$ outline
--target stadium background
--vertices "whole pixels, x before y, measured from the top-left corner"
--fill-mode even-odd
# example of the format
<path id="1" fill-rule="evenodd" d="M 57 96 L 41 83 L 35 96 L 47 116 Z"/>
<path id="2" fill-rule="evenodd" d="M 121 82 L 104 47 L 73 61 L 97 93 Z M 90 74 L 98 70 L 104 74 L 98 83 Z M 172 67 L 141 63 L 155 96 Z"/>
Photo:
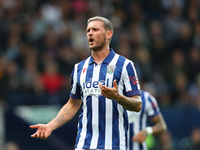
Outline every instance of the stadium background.
<path id="1" fill-rule="evenodd" d="M 57 130 L 46 140 L 33 139 L 29 136 L 35 131 L 29 129 L 29 125 L 35 123 L 46 123 L 55 116 L 62 105 L 66 103 L 69 97 L 70 87 L 70 75 L 74 64 L 90 55 L 88 48 L 86 34 L 86 22 L 88 18 L 97 15 L 106 17 L 112 21 L 114 26 L 114 35 L 111 44 L 111 48 L 122 55 L 132 60 L 135 64 L 139 79 L 142 89 L 146 90 L 156 97 L 164 117 L 168 126 L 168 132 L 154 138 L 149 138 L 150 142 L 150 148 L 153 150 L 199 150 L 200 148 L 192 149 L 192 147 L 200 145 L 200 44 L 200 16 L 199 12 L 200 0 L 1 0 L 0 3 L 0 150 L 72 150 L 76 133 L 78 114 L 68 123 Z"/>

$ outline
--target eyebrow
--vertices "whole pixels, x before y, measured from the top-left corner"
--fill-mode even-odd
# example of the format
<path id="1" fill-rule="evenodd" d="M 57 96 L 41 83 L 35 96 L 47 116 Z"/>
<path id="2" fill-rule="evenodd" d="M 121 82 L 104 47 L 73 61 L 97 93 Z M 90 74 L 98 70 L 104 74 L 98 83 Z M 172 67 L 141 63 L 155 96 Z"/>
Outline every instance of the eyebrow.
<path id="1" fill-rule="evenodd" d="M 88 28 L 87 27 L 86 32 L 88 32 L 88 30 L 93 29 L 94 30 L 98 30 L 100 28 L 96 27 L 90 27 L 92 28 Z"/>

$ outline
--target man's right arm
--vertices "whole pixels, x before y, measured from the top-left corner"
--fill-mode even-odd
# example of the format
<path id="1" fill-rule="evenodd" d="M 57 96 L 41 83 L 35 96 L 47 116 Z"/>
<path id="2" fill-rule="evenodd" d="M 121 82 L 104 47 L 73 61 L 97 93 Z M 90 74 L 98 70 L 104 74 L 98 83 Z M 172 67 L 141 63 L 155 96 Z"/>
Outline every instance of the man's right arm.
<path id="1" fill-rule="evenodd" d="M 67 122 L 72 119 L 79 109 L 81 105 L 82 100 L 80 98 L 79 100 L 70 98 L 68 102 L 63 106 L 56 117 L 46 125 L 50 126 L 53 130 L 54 130 L 61 126 Z"/>
<path id="2" fill-rule="evenodd" d="M 68 102 L 63 106 L 59 112 L 56 117 L 47 124 L 39 124 L 31 126 L 29 127 L 32 128 L 37 128 L 37 131 L 32 135 L 30 136 L 36 138 L 45 139 L 50 136 L 50 135 L 52 131 L 58 128 L 67 122 L 72 119 L 79 109 L 81 105 L 82 101 L 81 99 L 76 99 L 70 98 Z"/>

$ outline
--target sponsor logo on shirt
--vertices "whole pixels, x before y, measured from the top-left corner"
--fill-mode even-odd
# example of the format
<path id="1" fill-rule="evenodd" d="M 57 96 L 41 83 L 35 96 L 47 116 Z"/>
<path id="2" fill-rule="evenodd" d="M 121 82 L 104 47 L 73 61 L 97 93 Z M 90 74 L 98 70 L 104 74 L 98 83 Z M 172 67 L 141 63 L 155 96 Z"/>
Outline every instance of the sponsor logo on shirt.
<path id="1" fill-rule="evenodd" d="M 102 85 L 107 86 L 109 85 L 107 85 L 109 80 L 108 78 L 106 83 L 104 80 L 97 81 L 93 81 L 91 77 L 90 80 L 86 82 L 84 80 L 83 85 L 83 92 L 84 96 L 95 95 L 101 95 L 101 91 L 99 87 L 99 83 Z"/>

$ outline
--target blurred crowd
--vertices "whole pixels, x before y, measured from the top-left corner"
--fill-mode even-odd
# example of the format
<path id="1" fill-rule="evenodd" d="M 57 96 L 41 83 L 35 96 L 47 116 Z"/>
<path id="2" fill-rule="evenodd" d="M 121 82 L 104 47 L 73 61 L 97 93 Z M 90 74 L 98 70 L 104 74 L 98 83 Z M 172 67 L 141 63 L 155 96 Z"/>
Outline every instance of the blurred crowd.
<path id="1" fill-rule="evenodd" d="M 116 52 L 130 59 L 134 62 L 142 89 L 150 92 L 158 100 L 159 106 L 163 109 L 174 107 L 193 107 L 200 108 L 200 20 L 200 0 L 0 0 L 0 101 L 13 106 L 20 105 L 58 104 L 62 105 L 66 103 L 69 97 L 70 89 L 70 75 L 73 68 L 74 64 L 84 59 L 90 55 L 86 34 L 86 24 L 89 17 L 97 16 L 102 16 L 111 20 L 114 26 L 114 34 L 111 43 L 111 47 Z M 160 144 L 173 148 L 171 141 L 170 132 L 166 132 L 165 135 L 160 137 L 160 141 L 167 144 Z M 200 142 L 199 137 L 195 132 L 191 139 L 197 139 L 196 149 L 199 149 Z M 157 149 L 168 149 L 168 147 Z"/>
<path id="2" fill-rule="evenodd" d="M 173 106 L 187 107 L 192 106 L 198 107 L 200 103 L 200 31 L 199 12 L 200 0 L 106 0 L 33 0 L 0 0 L 0 7 L 0 98 L 11 105 L 64 104 L 68 100 L 70 89 L 70 75 L 75 63 L 80 61 L 90 55 L 86 34 L 86 23 L 88 18 L 97 15 L 106 17 L 112 21 L 114 26 L 114 35 L 110 45 L 115 51 L 132 60 L 135 64 L 142 89 L 149 91 L 156 97 L 161 107 L 166 108 Z"/>

